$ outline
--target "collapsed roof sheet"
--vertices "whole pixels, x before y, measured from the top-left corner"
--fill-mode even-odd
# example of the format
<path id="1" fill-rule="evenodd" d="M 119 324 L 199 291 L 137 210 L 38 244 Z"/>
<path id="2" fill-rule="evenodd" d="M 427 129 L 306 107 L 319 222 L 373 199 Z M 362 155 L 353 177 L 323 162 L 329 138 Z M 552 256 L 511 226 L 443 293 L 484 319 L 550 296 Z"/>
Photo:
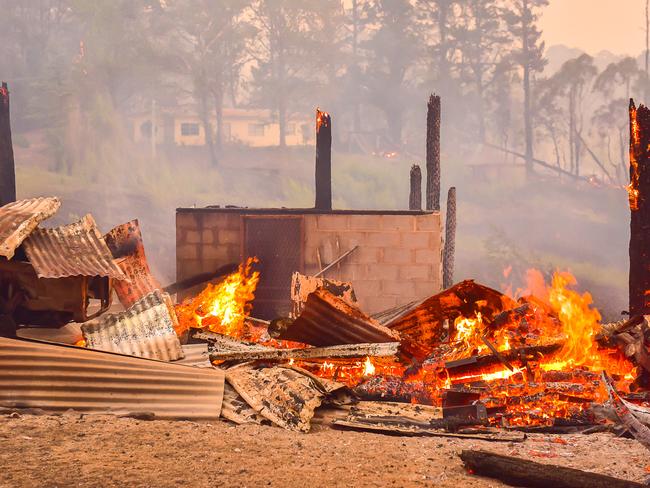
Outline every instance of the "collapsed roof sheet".
<path id="1" fill-rule="evenodd" d="M 439 343 L 444 333 L 443 324 L 445 319 L 453 320 L 460 315 L 470 317 L 479 312 L 490 317 L 496 312 L 513 308 L 517 305 L 513 300 L 498 291 L 477 283 L 472 280 L 465 280 L 442 292 L 394 313 L 387 312 L 381 320 L 387 327 L 416 342 L 423 345 L 429 345 Z"/>
<path id="2" fill-rule="evenodd" d="M 324 289 L 320 289 L 309 295 L 301 315 L 279 335 L 279 339 L 297 341 L 316 346 L 328 346 L 348 344 L 400 342 L 400 334 L 381 325 L 373 319 L 367 316 L 357 308 L 352 306 Z"/>
<path id="3" fill-rule="evenodd" d="M 220 414 L 224 385 L 224 372 L 211 368 L 203 369 L 85 349 L 39 342 L 0 338 L 0 407 L 11 408 L 40 408 L 47 411 L 61 412 L 70 409 L 85 413 L 110 413 L 120 415 L 151 415 L 157 419 L 217 419 Z"/>
<path id="4" fill-rule="evenodd" d="M 37 226 L 42 221 L 50 217 L 56 213 L 61 204 L 60 200 L 55 197 L 42 197 L 20 200 L 0 207 L 0 255 L 10 259 L 14 256 L 15 251 Z"/>
<path id="5" fill-rule="evenodd" d="M 162 292 L 156 291 L 144 297 L 124 312 L 105 314 L 83 324 L 81 328 L 87 347 L 95 349 L 166 361 L 173 361 L 184 357 L 178 337 L 173 328 L 173 322 Z"/>
<path id="6" fill-rule="evenodd" d="M 128 280 L 119 280 L 114 283 L 114 288 L 122 305 L 126 308 L 130 307 L 138 300 L 157 289 L 161 289 L 161 285 L 152 275 L 146 258 L 144 245 L 138 221 L 136 219 L 116 227 L 107 233 L 104 237 L 106 243 L 118 265 Z"/>
<path id="7" fill-rule="evenodd" d="M 27 256 L 40 278 L 61 278 L 71 276 L 105 276 L 118 279 L 127 279 L 113 259 L 111 253 L 101 235 L 92 216 L 88 214 L 78 222 L 51 229 L 38 228 L 23 242 Z"/>

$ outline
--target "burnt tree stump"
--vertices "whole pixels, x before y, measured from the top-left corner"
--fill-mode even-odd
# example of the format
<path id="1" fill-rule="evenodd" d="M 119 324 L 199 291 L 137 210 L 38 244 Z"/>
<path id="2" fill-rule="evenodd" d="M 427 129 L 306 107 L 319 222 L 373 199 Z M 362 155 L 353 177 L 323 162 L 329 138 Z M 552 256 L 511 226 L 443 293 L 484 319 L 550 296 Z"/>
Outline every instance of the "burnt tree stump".
<path id="1" fill-rule="evenodd" d="M 629 254 L 630 259 L 629 268 L 629 311 L 632 316 L 650 313 L 650 278 L 650 119 L 650 109 L 643 105 L 636 108 L 633 100 L 630 100 L 629 112 L 630 120 L 630 183 L 627 187 L 631 212 Z"/>
<path id="2" fill-rule="evenodd" d="M 426 191 L 426 210 L 440 211 L 440 180 L 441 176 L 440 163 L 440 138 L 441 116 L 441 101 L 440 96 L 435 95 L 431 95 L 428 102 L 427 109 L 426 155 L 427 184 Z"/>
<path id="3" fill-rule="evenodd" d="M 0 88 L 0 206 L 7 204 L 16 200 L 15 167 L 11 133 L 10 114 L 10 106 L 9 93 L 7 84 L 3 82 Z"/>
<path id="4" fill-rule="evenodd" d="M 410 183 L 409 206 L 409 210 L 422 210 L 422 174 L 419 165 L 412 165 L 410 172 Z"/>
<path id="5" fill-rule="evenodd" d="M 316 114 L 316 152 L 315 175 L 316 196 L 315 201 L 315 208 L 319 210 L 332 210 L 331 169 L 331 145 L 332 141 L 331 120 L 330 115 L 317 109 Z"/>
<path id="6" fill-rule="evenodd" d="M 453 281 L 455 258 L 455 246 L 456 224 L 456 187 L 450 187 L 448 191 L 445 230 L 445 238 L 443 256 L 443 289 L 447 289 L 453 285 Z"/>

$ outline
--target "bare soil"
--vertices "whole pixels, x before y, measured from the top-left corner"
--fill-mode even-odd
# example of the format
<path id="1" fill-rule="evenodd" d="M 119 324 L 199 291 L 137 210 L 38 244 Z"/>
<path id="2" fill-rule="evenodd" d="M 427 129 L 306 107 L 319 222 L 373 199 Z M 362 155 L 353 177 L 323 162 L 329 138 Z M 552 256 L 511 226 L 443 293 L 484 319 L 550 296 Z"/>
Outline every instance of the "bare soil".
<path id="1" fill-rule="evenodd" d="M 315 424 L 310 434 L 300 434 L 269 426 L 236 426 L 227 422 L 148 421 L 108 416 L 83 416 L 73 413 L 56 416 L 40 416 L 14 413 L 0 416 L 0 487 L 176 487 L 181 486 L 210 487 L 395 486 L 477 487 L 504 486 L 498 482 L 469 475 L 462 466 L 457 454 L 463 449 L 480 448 L 548 463 L 579 468 L 641 482 L 647 480 L 650 455 L 642 446 L 633 440 L 614 437 L 610 434 L 578 435 L 532 435 L 523 443 L 498 443 L 437 437 L 397 437 L 378 434 L 339 431 Z"/>

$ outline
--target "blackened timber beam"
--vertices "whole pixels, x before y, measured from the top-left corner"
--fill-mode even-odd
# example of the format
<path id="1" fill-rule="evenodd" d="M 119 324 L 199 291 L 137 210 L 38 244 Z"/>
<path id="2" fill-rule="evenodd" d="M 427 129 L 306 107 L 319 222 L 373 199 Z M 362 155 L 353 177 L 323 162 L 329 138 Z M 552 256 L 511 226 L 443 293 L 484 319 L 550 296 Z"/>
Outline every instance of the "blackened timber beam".
<path id="1" fill-rule="evenodd" d="M 441 176 L 440 161 L 440 139 L 441 117 L 441 101 L 440 96 L 435 95 L 431 95 L 428 102 L 427 109 L 426 155 L 427 182 L 426 193 L 426 210 L 440 211 L 440 180 Z"/>
<path id="2" fill-rule="evenodd" d="M 16 200 L 15 167 L 11 133 L 10 114 L 10 107 L 9 92 L 7 84 L 4 81 L 0 87 L 0 207 Z"/>
<path id="3" fill-rule="evenodd" d="M 634 101 L 630 100 L 629 112 L 630 120 L 630 183 L 627 187 L 631 212 L 629 252 L 629 311 L 632 316 L 650 314 L 650 308 L 650 248 L 650 109 L 642 105 L 635 107 Z"/>
<path id="4" fill-rule="evenodd" d="M 331 169 L 331 145 L 332 141 L 331 120 L 330 115 L 317 109 L 316 114 L 316 153 L 315 176 L 316 195 L 315 202 L 315 208 L 319 210 L 332 210 Z"/>
<path id="5" fill-rule="evenodd" d="M 506 456 L 486 451 L 476 450 L 462 450 L 460 457 L 469 471 L 473 474 L 500 480 L 512 486 L 531 487 L 582 488 L 621 488 L 642 487 L 642 484 L 595 473 L 555 465 L 543 464 L 515 457 Z"/>
<path id="6" fill-rule="evenodd" d="M 443 257 L 443 289 L 449 289 L 453 284 L 455 258 L 456 217 L 456 187 L 451 187 L 448 192 L 445 231 L 445 237 Z"/>
<path id="7" fill-rule="evenodd" d="M 410 182 L 409 205 L 409 210 L 422 210 L 422 173 L 419 165 L 414 164 L 411 168 L 410 173 Z"/>

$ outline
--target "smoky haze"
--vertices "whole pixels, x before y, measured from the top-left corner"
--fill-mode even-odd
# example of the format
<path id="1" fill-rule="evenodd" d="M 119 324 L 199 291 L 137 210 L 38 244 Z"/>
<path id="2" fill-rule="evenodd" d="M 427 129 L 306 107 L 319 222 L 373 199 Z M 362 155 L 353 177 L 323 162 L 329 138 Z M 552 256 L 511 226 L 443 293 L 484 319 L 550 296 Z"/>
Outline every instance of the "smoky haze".
<path id="1" fill-rule="evenodd" d="M 431 92 L 442 96 L 442 166 L 443 200 L 450 185 L 458 188 L 458 225 L 455 280 L 471 278 L 496 287 L 522 288 L 526 268 L 537 267 L 548 276 L 554 269 L 569 269 L 577 276 L 580 289 L 589 289 L 606 318 L 616 318 L 627 305 L 627 251 L 629 219 L 627 192 L 628 98 L 645 101 L 649 88 L 645 53 L 637 58 L 601 53 L 595 56 L 561 45 L 547 46 L 540 22 L 547 0 L 318 0 L 0 0 L 0 79 L 9 82 L 19 197 L 59 194 L 65 204 L 53 223 L 62 224 L 92 212 L 103 231 L 135 217 L 141 221 L 149 258 L 161 282 L 173 281 L 175 273 L 174 209 L 181 206 L 232 205 L 272 207 L 313 206 L 314 108 L 326 109 L 333 118 L 333 188 L 335 208 L 406 209 L 410 168 L 413 163 L 424 165 L 426 102 Z M 249 116 L 248 133 L 233 136 L 235 119 Z"/>

